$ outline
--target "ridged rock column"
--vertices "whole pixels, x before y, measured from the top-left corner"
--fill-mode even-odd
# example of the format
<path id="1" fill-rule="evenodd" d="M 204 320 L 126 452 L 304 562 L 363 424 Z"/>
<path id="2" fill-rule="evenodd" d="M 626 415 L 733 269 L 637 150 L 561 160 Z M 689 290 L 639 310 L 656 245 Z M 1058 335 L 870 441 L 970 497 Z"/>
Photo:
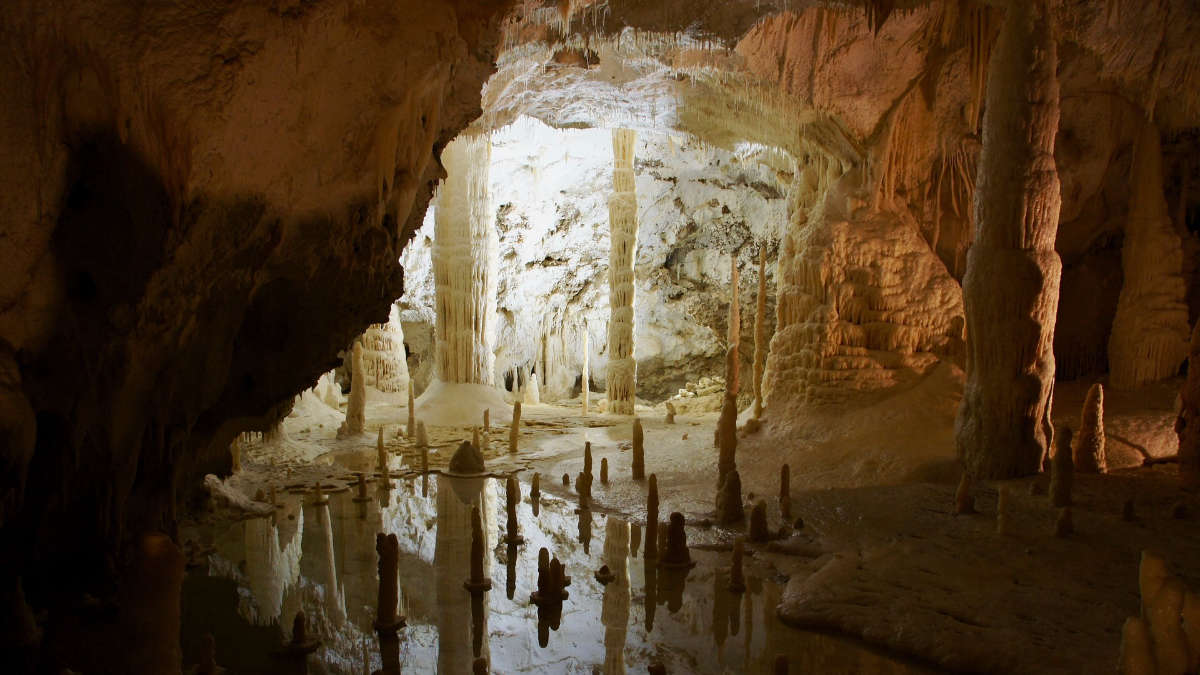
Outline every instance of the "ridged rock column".
<path id="1" fill-rule="evenodd" d="M 976 479 L 1002 479 L 1037 473 L 1052 438 L 1050 415 L 1055 371 L 1053 341 L 1062 265 L 1054 247 L 1061 203 L 1060 186 L 1053 153 L 1059 118 L 1056 44 L 1044 0 L 1019 0 L 1010 4 L 990 62 L 982 145 L 975 198 L 975 241 L 969 252 L 963 286 L 967 331 L 967 378 L 955 428 L 957 450 L 967 472 Z"/>
<path id="2" fill-rule="evenodd" d="M 633 130 L 615 129 L 613 134 L 614 169 L 613 180 L 614 191 L 609 200 L 610 228 L 610 262 L 609 266 L 610 316 L 608 331 L 607 395 L 609 412 L 614 414 L 633 415 L 635 395 L 636 365 L 633 355 L 634 262 L 636 253 L 638 223 L 633 164 L 636 135 Z"/>
<path id="3" fill-rule="evenodd" d="M 490 156 L 490 139 L 486 136 L 458 137 L 443 150 L 442 161 L 448 174 L 438 191 L 435 218 L 435 240 L 433 246 L 433 267 L 435 280 L 436 336 L 436 365 L 438 378 L 445 382 L 493 385 L 494 381 L 494 355 L 491 344 L 495 312 L 499 244 L 494 222 L 488 188 Z"/>

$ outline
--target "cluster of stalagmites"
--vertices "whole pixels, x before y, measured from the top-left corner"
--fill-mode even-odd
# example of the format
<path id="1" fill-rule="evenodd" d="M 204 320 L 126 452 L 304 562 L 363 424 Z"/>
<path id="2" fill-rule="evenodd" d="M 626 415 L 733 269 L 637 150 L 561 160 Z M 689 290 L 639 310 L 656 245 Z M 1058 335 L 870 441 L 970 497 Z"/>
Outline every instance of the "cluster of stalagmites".
<path id="1" fill-rule="evenodd" d="M 1141 616 L 1127 618 L 1122 629 L 1119 670 L 1124 675 L 1178 675 L 1200 672 L 1200 594 L 1186 587 L 1182 581 L 1170 572 L 1164 559 L 1148 551 L 1143 551 L 1139 572 L 1139 587 L 1141 599 Z"/>

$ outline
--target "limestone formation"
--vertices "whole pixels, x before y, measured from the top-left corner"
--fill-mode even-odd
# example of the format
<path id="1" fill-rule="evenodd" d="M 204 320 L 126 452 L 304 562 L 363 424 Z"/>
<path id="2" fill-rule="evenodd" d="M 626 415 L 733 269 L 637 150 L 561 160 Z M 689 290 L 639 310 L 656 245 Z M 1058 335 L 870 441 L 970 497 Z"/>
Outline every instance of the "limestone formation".
<path id="1" fill-rule="evenodd" d="M 609 281 L 609 297 L 610 313 L 608 333 L 607 397 L 609 413 L 621 415 L 634 414 L 636 367 L 634 356 L 634 265 L 636 258 L 638 223 L 638 211 L 633 164 L 637 133 L 628 129 L 614 129 L 612 142 L 614 159 L 613 192 L 609 199 L 610 238 Z"/>
<path id="2" fill-rule="evenodd" d="M 351 390 L 348 402 L 345 420 L 339 428 L 337 433 L 339 438 L 363 433 L 365 423 L 366 383 L 366 377 L 364 373 L 362 345 L 356 341 L 353 346 Z"/>
<path id="3" fill-rule="evenodd" d="M 537 504 L 540 500 L 540 473 L 535 472 L 531 480 L 531 484 L 530 499 L 531 503 Z"/>
<path id="4" fill-rule="evenodd" d="M 590 508 L 591 504 L 591 488 L 593 480 L 591 473 L 582 472 L 577 476 L 576 483 L 576 489 L 578 496 L 580 509 L 586 510 Z"/>
<path id="5" fill-rule="evenodd" d="M 764 501 L 758 500 L 754 505 L 751 511 L 749 522 L 749 530 L 748 537 L 751 542 L 764 542 L 770 539 L 770 535 L 767 524 L 766 505 Z"/>
<path id="6" fill-rule="evenodd" d="M 569 474 L 565 473 L 562 476 L 562 486 L 566 487 L 570 486 L 570 479 Z"/>
<path id="7" fill-rule="evenodd" d="M 678 512 L 673 512 L 670 517 L 667 533 L 666 548 L 659 560 L 659 565 L 668 568 L 688 568 L 695 565 L 690 556 L 690 552 L 687 545 L 684 516 Z"/>
<path id="8" fill-rule="evenodd" d="M 1045 0 L 1009 4 L 990 62 L 975 202 L 975 239 L 969 250 L 963 285 L 967 346 L 967 378 L 955 428 L 957 449 L 967 471 L 976 479 L 1004 479 L 1037 473 L 1052 434 L 1050 412 L 1055 369 L 1052 349 L 1062 265 L 1054 248 L 1061 202 L 1060 187 L 1053 154 L 1059 119 L 1059 88 L 1056 75 L 1057 47 Z"/>
<path id="9" fill-rule="evenodd" d="M 607 485 L 608 483 L 608 458 L 604 457 L 601 461 L 600 472 L 600 480 L 602 484 Z"/>
<path id="10" fill-rule="evenodd" d="M 506 482 L 506 513 L 507 519 L 505 540 L 510 544 L 523 542 L 524 538 L 519 533 L 517 510 L 520 499 L 520 488 L 516 478 L 511 475 Z"/>
<path id="11" fill-rule="evenodd" d="M 389 464 L 386 450 L 384 446 L 384 427 L 380 426 L 378 430 L 376 447 L 377 453 L 377 467 L 381 474 L 388 470 Z"/>
<path id="12" fill-rule="evenodd" d="M 1180 395 L 1181 409 L 1175 423 L 1175 431 L 1179 440 L 1178 450 L 1181 482 L 1184 487 L 1189 489 L 1200 488 L 1200 321 L 1196 322 L 1192 332 L 1188 361 L 1188 374 Z"/>
<path id="13" fill-rule="evenodd" d="M 1075 436 L 1073 446 L 1073 462 L 1075 471 L 1082 473 L 1107 473 L 1107 466 L 1105 448 L 1106 441 L 1103 416 L 1103 386 L 1096 382 L 1088 391 L 1082 410 L 1079 433 Z"/>
<path id="14" fill-rule="evenodd" d="M 632 476 L 634 480 L 643 480 L 645 476 L 644 451 L 644 437 L 643 428 L 639 418 L 634 418 L 632 426 Z"/>
<path id="15" fill-rule="evenodd" d="M 360 472 L 357 473 L 356 488 L 356 495 L 353 499 L 354 502 L 359 503 L 365 503 L 371 500 L 367 493 L 366 475 Z"/>
<path id="16" fill-rule="evenodd" d="M 1186 281 L 1182 275 L 1184 248 L 1169 214 L 1163 190 L 1162 157 L 1158 128 L 1152 119 L 1147 119 L 1135 141 L 1130 179 L 1131 192 L 1122 253 L 1123 281 L 1108 346 L 1111 386 L 1121 389 L 1133 388 L 1174 375 L 1188 354 L 1188 309 L 1186 303 Z"/>
<path id="17" fill-rule="evenodd" d="M 379 584 L 377 596 L 377 609 L 376 628 L 394 628 L 403 623 L 403 617 L 397 616 L 397 608 L 399 597 L 398 573 L 399 557 L 399 543 L 395 534 L 377 533 L 376 538 L 376 550 L 378 557 L 378 566 Z"/>
<path id="18" fill-rule="evenodd" d="M 590 394 L 590 344 L 589 346 L 590 337 L 586 321 L 585 320 L 583 329 L 582 346 L 581 398 L 582 415 L 587 416 L 589 412 Z"/>
<path id="19" fill-rule="evenodd" d="M 521 407 L 522 403 L 518 401 L 513 404 L 513 414 L 509 432 L 509 453 L 516 453 L 518 449 L 518 442 L 520 434 Z"/>
<path id="20" fill-rule="evenodd" d="M 1074 533 L 1074 529 L 1071 506 L 1066 506 L 1059 509 L 1059 514 L 1056 520 L 1055 529 L 1055 536 L 1061 538 L 1068 537 Z"/>
<path id="21" fill-rule="evenodd" d="M 716 520 L 719 524 L 728 525 L 743 522 L 745 515 L 742 500 L 740 473 L 735 470 L 726 474 L 723 484 L 718 491 L 716 505 Z"/>
<path id="22" fill-rule="evenodd" d="M 565 589 L 570 583 L 570 578 L 565 575 L 565 569 L 557 557 L 551 558 L 547 549 L 543 547 L 539 550 L 538 565 L 537 588 L 531 595 L 531 601 L 541 607 L 552 606 L 559 606 L 570 595 Z"/>
<path id="23" fill-rule="evenodd" d="M 971 481 L 969 473 L 964 471 L 960 479 L 955 496 L 955 514 L 959 515 L 976 513 L 975 506 L 975 498 L 971 491 Z"/>
<path id="24" fill-rule="evenodd" d="M 541 403 L 540 389 L 538 382 L 538 375 L 536 371 L 531 370 L 527 374 L 525 382 L 526 384 L 522 391 L 523 397 L 523 402 L 526 404 L 536 405 Z"/>
<path id="25" fill-rule="evenodd" d="M 482 450 L 482 446 L 480 440 L 480 431 L 478 427 L 472 427 L 472 445 Z"/>
<path id="26" fill-rule="evenodd" d="M 387 323 L 369 325 L 359 340 L 363 346 L 364 370 L 368 383 L 383 392 L 401 392 L 407 389 L 410 381 L 403 332 L 397 309 L 393 304 Z"/>
<path id="27" fill-rule="evenodd" d="M 494 381 L 494 354 L 491 343 L 495 318 L 498 254 L 498 242 L 488 185 L 491 150 L 490 138 L 486 135 L 464 135 L 447 144 L 441 154 L 447 175 L 438 188 L 436 200 L 433 263 L 435 286 L 435 340 L 437 377 L 443 382 L 493 385 Z"/>
<path id="28" fill-rule="evenodd" d="M 1188 673 L 1189 658 L 1187 637 L 1182 627 L 1182 614 L 1186 589 L 1181 580 L 1173 576 L 1167 576 L 1159 590 L 1149 600 L 1144 617 L 1149 624 L 1150 633 L 1154 648 L 1154 658 L 1159 673 Z"/>
<path id="29" fill-rule="evenodd" d="M 585 441 L 583 464 L 583 473 L 590 474 L 592 473 L 593 465 L 593 458 L 590 441 Z"/>
<path id="30" fill-rule="evenodd" d="M 767 357 L 766 325 L 766 254 L 765 247 L 760 247 L 759 256 L 758 281 L 754 330 L 753 391 L 754 396 L 753 409 L 753 419 L 760 419 L 762 415 L 763 405 L 762 381 L 765 370 Z"/>
<path id="31" fill-rule="evenodd" d="M 485 435 L 490 434 L 490 408 L 485 408 L 483 412 L 483 432 Z"/>
<path id="32" fill-rule="evenodd" d="M 480 474 L 486 471 L 484 459 L 478 448 L 468 441 L 464 441 L 459 446 L 448 464 L 448 471 L 453 474 L 470 475 Z"/>
<path id="33" fill-rule="evenodd" d="M 427 474 L 429 470 L 428 459 L 429 441 L 423 421 L 417 423 L 416 430 L 416 445 L 421 453 L 422 471 L 423 474 Z"/>
<path id="34" fill-rule="evenodd" d="M 410 378 L 408 385 L 407 414 L 408 414 L 407 435 L 411 440 L 414 436 L 415 412 L 414 385 Z"/>
<path id="35" fill-rule="evenodd" d="M 674 404 L 670 401 L 665 402 L 666 411 L 666 415 L 664 421 L 667 424 L 675 424 L 675 420 L 676 410 Z"/>
<path id="36" fill-rule="evenodd" d="M 306 614 L 301 610 L 296 613 L 292 625 L 292 634 L 291 641 L 283 648 L 287 654 L 293 656 L 304 656 L 317 650 L 320 646 L 320 641 L 308 635 L 307 631 Z"/>
<path id="37" fill-rule="evenodd" d="M 735 593 L 741 593 L 746 590 L 746 586 L 743 571 L 743 564 L 744 546 L 743 539 L 739 538 L 734 541 L 732 556 L 732 562 L 730 572 L 729 590 Z"/>
<path id="38" fill-rule="evenodd" d="M 1072 501 L 1071 495 L 1074 469 L 1071 447 L 1072 432 L 1067 426 L 1060 426 L 1055 435 L 1055 453 L 1052 459 L 1052 468 L 1049 492 L 1052 504 L 1057 507 L 1063 507 L 1071 505 Z"/>
<path id="39" fill-rule="evenodd" d="M 658 523 L 659 499 L 656 474 L 650 474 L 648 482 L 648 488 L 646 522 L 645 544 L 643 557 L 648 560 L 657 558 L 658 552 L 657 542 L 658 538 Z"/>

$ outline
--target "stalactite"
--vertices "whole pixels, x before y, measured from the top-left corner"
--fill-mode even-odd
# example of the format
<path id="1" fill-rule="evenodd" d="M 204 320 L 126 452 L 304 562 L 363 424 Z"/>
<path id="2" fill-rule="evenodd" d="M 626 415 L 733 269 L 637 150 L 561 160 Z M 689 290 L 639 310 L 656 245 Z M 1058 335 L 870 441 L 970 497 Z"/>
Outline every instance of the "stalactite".
<path id="1" fill-rule="evenodd" d="M 488 190 L 490 155 L 490 139 L 486 136 L 468 136 L 456 139 L 443 149 L 442 160 L 448 175 L 438 189 L 433 250 L 436 315 L 436 354 L 437 376 L 444 382 L 494 384 L 494 355 L 491 348 L 497 288 L 498 242 Z"/>
<path id="2" fill-rule="evenodd" d="M 1031 0 L 1010 4 L 990 63 L 983 141 L 975 203 L 975 241 L 970 249 L 963 289 L 967 326 L 967 378 L 955 428 L 957 449 L 966 469 L 975 478 L 1009 478 L 1038 472 L 1052 434 L 1050 412 L 1054 379 L 1053 340 L 1061 267 L 1054 245 L 1061 203 L 1060 188 L 1053 154 L 1059 116 L 1056 44 L 1045 0 Z"/>
<path id="3" fill-rule="evenodd" d="M 364 370 L 362 344 L 356 341 L 353 348 L 351 390 L 348 403 L 345 420 L 338 430 L 339 437 L 362 433 L 365 422 L 366 386 L 366 378 Z"/>
<path id="4" fill-rule="evenodd" d="M 1188 374 L 1180 394 L 1181 406 L 1174 428 L 1179 440 L 1178 452 L 1179 456 L 1181 484 L 1186 488 L 1200 488 L 1200 321 L 1197 322 L 1192 331 L 1188 361 Z"/>
<path id="5" fill-rule="evenodd" d="M 609 414 L 633 415 L 635 397 L 636 365 L 633 354 L 634 284 L 634 271 L 638 227 L 636 194 L 633 165 L 636 136 L 635 131 L 616 128 L 613 132 L 613 149 L 614 157 L 613 192 L 609 200 L 611 250 L 609 266 L 610 313 L 608 334 L 607 397 Z"/>
<path id="6" fill-rule="evenodd" d="M 753 411 L 753 419 L 761 419 L 763 404 L 762 382 L 767 358 L 766 326 L 766 251 L 764 245 L 759 252 L 758 282 L 754 331 L 753 392 L 754 396 Z"/>
<path id="7" fill-rule="evenodd" d="M 1182 275 L 1183 246 L 1171 220 L 1163 192 L 1162 156 L 1158 128 L 1147 119 L 1136 141 L 1131 176 L 1131 193 L 1122 254 L 1123 282 L 1108 344 L 1111 386 L 1124 389 L 1133 388 L 1174 375 L 1187 355 L 1188 311 L 1186 303 L 1186 284 Z"/>

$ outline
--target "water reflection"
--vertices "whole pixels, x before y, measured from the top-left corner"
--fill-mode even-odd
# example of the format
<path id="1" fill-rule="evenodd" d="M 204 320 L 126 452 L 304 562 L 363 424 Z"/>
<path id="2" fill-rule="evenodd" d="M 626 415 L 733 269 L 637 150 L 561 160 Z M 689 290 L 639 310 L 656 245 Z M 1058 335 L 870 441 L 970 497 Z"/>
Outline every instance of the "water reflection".
<path id="1" fill-rule="evenodd" d="M 380 644 L 373 629 L 378 591 L 376 533 L 396 533 L 399 545 L 399 613 L 408 617 L 396 646 L 404 673 L 470 673 L 477 658 L 487 659 L 492 672 L 644 672 L 651 662 L 662 662 L 672 673 L 770 672 L 777 654 L 788 655 L 792 671 L 901 673 L 924 672 L 829 637 L 798 632 L 780 625 L 774 614 L 783 590 L 780 581 L 758 577 L 748 565 L 745 594 L 729 592 L 729 554 L 693 550 L 698 567 L 673 571 L 637 555 L 644 536 L 666 536 L 666 526 L 656 532 L 551 495 L 517 503 L 517 516 L 524 543 L 501 541 L 506 504 L 496 497 L 505 486 L 493 479 L 437 476 L 398 480 L 391 490 L 377 488 L 368 502 L 354 502 L 354 490 L 332 494 L 328 505 L 306 505 L 298 495 L 284 495 L 275 517 L 241 522 L 211 533 L 217 552 L 185 581 L 183 632 L 184 663 L 197 663 L 204 633 L 217 635 L 218 664 L 235 673 L 283 673 L 285 666 L 276 655 L 291 636 L 293 618 L 302 610 L 307 616 L 308 632 L 323 644 L 308 660 L 309 672 L 356 675 L 381 668 Z M 543 547 L 562 561 L 573 580 L 569 597 L 560 605 L 531 606 L 528 599 L 537 586 L 537 551 Z M 480 508 L 485 575 L 505 582 L 505 593 L 468 593 L 463 584 L 470 576 L 471 506 Z M 592 575 L 605 564 L 613 579 L 602 585 Z"/>

